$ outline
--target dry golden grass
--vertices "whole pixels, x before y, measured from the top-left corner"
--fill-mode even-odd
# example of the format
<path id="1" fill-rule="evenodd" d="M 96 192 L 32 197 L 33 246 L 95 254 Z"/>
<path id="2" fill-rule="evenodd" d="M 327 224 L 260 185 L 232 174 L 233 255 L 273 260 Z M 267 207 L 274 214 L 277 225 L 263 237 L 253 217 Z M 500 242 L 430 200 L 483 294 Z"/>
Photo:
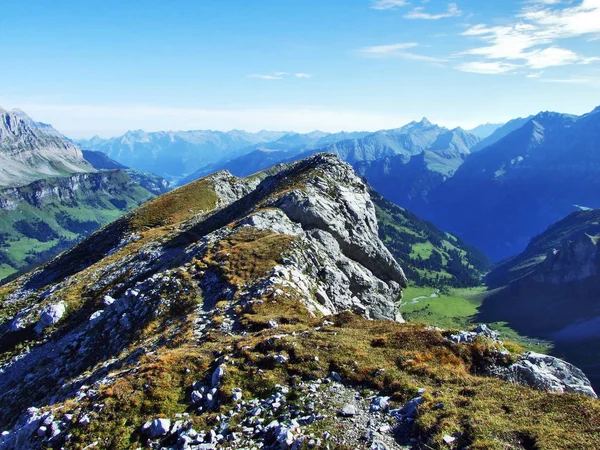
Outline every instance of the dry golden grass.
<path id="1" fill-rule="evenodd" d="M 159 227 L 164 225 L 180 223 L 196 214 L 202 211 L 206 212 L 214 209 L 219 199 L 215 191 L 211 180 L 205 178 L 193 182 L 168 193 L 160 196 L 146 203 L 136 210 L 130 219 L 130 228 L 134 230 L 142 230 L 150 228 Z"/>
<path id="2" fill-rule="evenodd" d="M 240 286 L 264 277 L 281 261 L 282 255 L 289 247 L 294 237 L 266 231 L 261 231 L 251 227 L 241 227 L 233 234 L 220 241 L 208 251 L 203 262 L 208 266 L 214 266 L 230 285 Z"/>

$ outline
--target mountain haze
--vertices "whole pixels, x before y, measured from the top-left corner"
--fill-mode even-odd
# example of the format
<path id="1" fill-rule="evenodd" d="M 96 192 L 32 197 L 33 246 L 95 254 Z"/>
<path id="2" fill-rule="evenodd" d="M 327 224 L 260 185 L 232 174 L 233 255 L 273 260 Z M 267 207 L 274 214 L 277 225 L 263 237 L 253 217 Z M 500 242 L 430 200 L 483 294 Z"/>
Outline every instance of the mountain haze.
<path id="1" fill-rule="evenodd" d="M 128 167 L 144 172 L 154 173 L 170 180 L 177 179 L 196 170 L 201 167 L 223 159 L 233 152 L 255 145 L 273 141 L 283 136 L 287 132 L 280 132 L 262 131 L 258 133 L 250 133 L 238 130 L 224 132 L 207 130 L 146 132 L 142 130 L 129 131 L 121 136 L 108 139 L 93 138 L 89 140 L 78 140 L 78 144 L 85 150 L 100 151 L 107 154 L 110 158 Z"/>

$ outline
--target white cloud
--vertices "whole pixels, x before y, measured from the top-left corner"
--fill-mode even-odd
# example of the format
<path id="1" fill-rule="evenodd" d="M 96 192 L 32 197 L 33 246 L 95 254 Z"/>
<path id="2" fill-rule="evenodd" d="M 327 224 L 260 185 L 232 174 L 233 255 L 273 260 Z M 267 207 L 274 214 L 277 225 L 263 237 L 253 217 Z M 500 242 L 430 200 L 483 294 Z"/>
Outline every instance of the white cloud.
<path id="1" fill-rule="evenodd" d="M 256 74 L 251 74 L 247 76 L 250 78 L 256 78 L 264 80 L 279 80 L 283 78 L 281 77 L 283 76 L 275 74 L 274 75 Z"/>
<path id="2" fill-rule="evenodd" d="M 543 79 L 540 79 L 540 81 L 548 83 L 573 84 L 581 84 L 590 85 L 597 88 L 600 88 L 600 77 L 593 77 L 575 76 L 570 77 L 558 79 L 551 79 L 547 78 Z"/>
<path id="3" fill-rule="evenodd" d="M 513 64 L 498 62 L 464 62 L 455 67 L 455 68 L 461 71 L 466 72 L 482 74 L 501 74 L 510 72 L 519 67 Z"/>
<path id="4" fill-rule="evenodd" d="M 450 3 L 446 12 L 436 14 L 426 13 L 423 7 L 416 7 L 411 11 L 403 16 L 405 17 L 403 18 L 410 19 L 437 20 L 452 17 L 456 17 L 462 15 L 462 11 L 458 7 L 456 3 Z"/>
<path id="5" fill-rule="evenodd" d="M 527 74 L 526 77 L 532 79 L 536 79 L 541 77 L 544 73 L 545 72 L 541 71 L 539 72 L 532 72 Z"/>
<path id="6" fill-rule="evenodd" d="M 404 7 L 410 3 L 406 0 L 373 0 L 371 8 L 378 10 L 387 10 L 394 9 L 400 7 Z"/>
<path id="7" fill-rule="evenodd" d="M 283 72 L 279 71 L 281 72 L 276 72 L 272 74 L 251 74 L 246 77 L 252 78 L 256 78 L 264 80 L 280 80 L 292 76 L 298 78 L 309 78 L 313 75 L 306 73 L 299 72 L 294 74 L 293 75 L 287 72 Z"/>
<path id="8" fill-rule="evenodd" d="M 599 60 L 599 58 L 592 57 L 586 58 L 579 55 L 570 50 L 556 47 L 550 47 L 543 49 L 536 49 L 524 55 L 525 57 L 527 66 L 533 69 L 539 69 L 556 66 L 560 66 L 572 64 L 587 64 Z"/>
<path id="9" fill-rule="evenodd" d="M 400 58 L 412 60 L 437 63 L 441 63 L 445 61 L 445 59 L 405 51 L 412 48 L 418 47 L 419 43 L 410 42 L 408 43 L 400 43 L 376 46 L 365 47 L 358 50 L 358 53 L 366 57 L 375 58 Z"/>
<path id="10" fill-rule="evenodd" d="M 550 0 L 539 0 L 528 3 L 526 7 L 518 13 L 513 24 L 498 26 L 489 26 L 481 23 L 470 27 L 461 35 L 483 41 L 486 45 L 473 48 L 459 54 L 479 57 L 483 59 L 476 62 L 496 61 L 515 65 L 514 69 L 541 69 L 551 67 L 581 64 L 589 64 L 600 60 L 597 56 L 586 56 L 558 45 L 558 41 L 569 38 L 586 37 L 592 39 L 600 36 L 600 0 L 583 0 L 578 5 L 564 7 L 561 2 Z"/>
<path id="11" fill-rule="evenodd" d="M 417 47 L 418 43 L 411 42 L 409 43 L 398 43 L 394 44 L 384 45 L 365 47 L 358 51 L 364 54 L 371 56 L 384 56 L 382 57 L 393 55 L 399 51 Z"/>

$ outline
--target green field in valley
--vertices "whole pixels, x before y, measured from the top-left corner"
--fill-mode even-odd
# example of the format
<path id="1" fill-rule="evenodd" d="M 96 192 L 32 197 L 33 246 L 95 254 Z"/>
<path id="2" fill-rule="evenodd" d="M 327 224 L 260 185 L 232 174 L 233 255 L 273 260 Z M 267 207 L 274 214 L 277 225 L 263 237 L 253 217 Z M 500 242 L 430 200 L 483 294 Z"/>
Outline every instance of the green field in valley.
<path id="1" fill-rule="evenodd" d="M 430 287 L 409 286 L 403 293 L 403 298 L 400 310 L 405 320 L 412 322 L 420 322 L 446 329 L 460 329 L 465 330 L 480 324 L 477 320 L 478 308 L 489 293 L 484 286 L 471 288 L 453 288 L 441 290 Z M 486 325 L 499 332 L 502 339 L 518 343 L 528 350 L 544 353 L 552 351 L 552 344 L 542 340 L 521 335 L 508 326 L 506 322 L 493 322 Z"/>

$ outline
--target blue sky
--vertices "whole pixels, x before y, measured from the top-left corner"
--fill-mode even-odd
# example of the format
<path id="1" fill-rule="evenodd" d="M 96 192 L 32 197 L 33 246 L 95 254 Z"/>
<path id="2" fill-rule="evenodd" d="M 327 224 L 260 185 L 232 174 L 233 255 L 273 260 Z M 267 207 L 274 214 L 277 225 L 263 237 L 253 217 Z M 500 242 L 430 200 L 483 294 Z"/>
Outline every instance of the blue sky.
<path id="1" fill-rule="evenodd" d="M 118 135 L 128 129 L 279 129 L 307 131 L 371 130 L 396 127 L 423 116 L 443 125 L 470 127 L 487 122 L 500 122 L 544 110 L 583 113 L 600 104 L 600 0 L 457 0 L 453 2 L 434 0 L 211 0 L 132 1 L 4 0 L 0 20 L 0 52 L 3 62 L 0 72 L 0 106 L 21 108 L 37 119 L 49 122 L 71 137 Z"/>

